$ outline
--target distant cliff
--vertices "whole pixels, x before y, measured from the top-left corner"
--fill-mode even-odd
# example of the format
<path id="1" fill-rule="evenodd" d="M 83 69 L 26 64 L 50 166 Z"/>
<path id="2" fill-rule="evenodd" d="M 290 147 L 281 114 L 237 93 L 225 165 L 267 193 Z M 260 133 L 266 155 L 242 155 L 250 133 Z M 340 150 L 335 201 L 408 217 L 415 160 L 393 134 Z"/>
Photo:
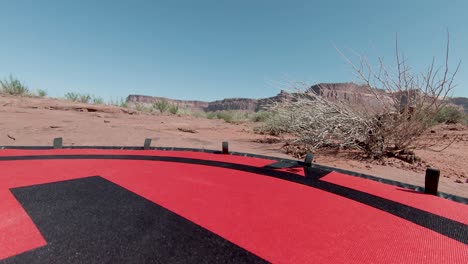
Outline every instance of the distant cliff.
<path id="1" fill-rule="evenodd" d="M 456 98 L 451 98 L 450 101 L 451 103 L 461 107 L 463 107 L 464 110 L 467 114 L 468 112 L 468 98 L 462 97 L 454 97 Z"/>
<path id="2" fill-rule="evenodd" d="M 129 95 L 127 98 L 127 103 L 132 104 L 152 104 L 163 99 L 170 103 L 177 104 L 183 108 L 199 111 L 241 110 L 254 111 L 258 111 L 273 103 L 287 100 L 291 98 L 292 94 L 282 90 L 278 95 L 272 97 L 259 99 L 239 98 L 228 98 L 211 102 L 178 100 L 160 97 L 156 97 L 140 95 Z M 379 106 L 380 102 L 376 98 L 374 92 L 381 93 L 386 93 L 382 90 L 376 90 L 372 91 L 368 86 L 355 84 L 356 83 L 322 83 L 311 86 L 306 92 L 313 92 L 330 100 L 343 100 L 355 105 L 362 105 L 365 101 L 367 106 L 372 105 Z M 468 113 L 468 98 L 451 98 L 451 103 L 462 106 Z M 391 100 L 389 96 L 387 100 Z"/>
<path id="3" fill-rule="evenodd" d="M 313 92 L 332 101 L 337 100 L 346 101 L 352 104 L 356 105 L 360 105 L 364 104 L 374 106 L 379 106 L 380 104 L 374 93 L 384 93 L 384 91 L 379 89 L 375 90 L 371 90 L 370 86 L 364 85 L 360 85 L 353 83 L 321 83 L 311 86 L 308 90 L 309 92 Z"/>
<path id="4" fill-rule="evenodd" d="M 215 101 L 211 102 L 178 100 L 161 97 L 157 97 L 140 95 L 129 95 L 126 101 L 130 104 L 152 104 L 159 101 L 164 100 L 172 104 L 178 104 L 180 107 L 194 110 L 205 111 L 237 110 L 257 111 L 270 104 L 276 102 L 285 100 L 289 95 L 286 91 L 282 91 L 276 96 L 260 99 L 238 98 L 229 98 Z"/>
<path id="5" fill-rule="evenodd" d="M 183 108 L 199 110 L 203 110 L 208 107 L 209 102 L 197 101 L 179 100 L 166 98 L 162 97 L 158 97 L 139 95 L 129 95 L 126 100 L 127 103 L 132 104 L 152 104 L 159 101 L 164 100 L 168 101 L 169 103 L 176 104 Z"/>

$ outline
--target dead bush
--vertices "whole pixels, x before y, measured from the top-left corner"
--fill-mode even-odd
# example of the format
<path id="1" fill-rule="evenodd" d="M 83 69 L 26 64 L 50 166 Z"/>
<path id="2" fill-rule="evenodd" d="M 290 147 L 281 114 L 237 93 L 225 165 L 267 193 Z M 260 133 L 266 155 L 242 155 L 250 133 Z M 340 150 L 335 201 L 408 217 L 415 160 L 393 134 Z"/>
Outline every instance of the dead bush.
<path id="1" fill-rule="evenodd" d="M 456 66 L 454 71 L 450 73 L 448 60 L 449 56 L 449 38 L 447 34 L 447 44 L 444 65 L 436 68 L 434 58 L 427 70 L 419 74 L 414 73 L 406 58 L 402 56 L 398 48 L 398 40 L 396 44 L 395 68 L 388 67 L 380 57 L 376 70 L 365 57 L 360 56 L 358 67 L 345 57 L 363 82 L 365 91 L 372 96 L 373 100 L 365 100 L 358 104 L 351 103 L 344 98 L 335 97 L 331 100 L 318 95 L 312 90 L 305 87 L 295 87 L 297 92 L 292 94 L 292 99 L 272 106 L 272 110 L 277 113 L 275 120 L 265 126 L 279 133 L 291 133 L 297 137 L 294 143 L 307 145 L 310 150 L 326 147 L 334 147 L 359 149 L 371 157 L 378 158 L 385 156 L 400 157 L 402 152 L 406 154 L 404 159 L 411 162 L 413 158 L 406 155 L 414 155 L 411 150 L 416 139 L 432 125 L 435 117 L 447 104 L 449 96 L 455 86 L 453 82 L 459 67 L 460 63 Z"/>

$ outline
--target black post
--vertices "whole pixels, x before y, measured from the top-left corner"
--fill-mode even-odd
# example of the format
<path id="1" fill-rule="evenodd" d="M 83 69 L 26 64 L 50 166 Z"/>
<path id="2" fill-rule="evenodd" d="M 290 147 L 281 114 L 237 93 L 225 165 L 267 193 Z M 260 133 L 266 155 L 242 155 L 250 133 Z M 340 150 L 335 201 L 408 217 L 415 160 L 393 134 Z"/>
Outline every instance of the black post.
<path id="1" fill-rule="evenodd" d="M 437 195 L 438 190 L 438 186 L 440 174 L 440 170 L 435 168 L 427 168 L 425 176 L 425 192 L 426 194 Z"/>
<path id="2" fill-rule="evenodd" d="M 53 148 L 56 149 L 62 149 L 63 147 L 62 142 L 63 144 L 63 140 L 60 136 L 60 138 L 54 138 L 53 141 Z"/>
<path id="3" fill-rule="evenodd" d="M 222 153 L 225 154 L 229 154 L 229 149 L 228 142 L 226 141 L 224 142 L 222 142 Z"/>
<path id="4" fill-rule="evenodd" d="M 144 142 L 144 150 L 146 150 L 150 149 L 150 147 L 152 140 L 151 138 L 146 138 Z"/>
<path id="5" fill-rule="evenodd" d="M 312 166 L 313 158 L 313 154 L 311 153 L 307 153 L 306 157 L 305 158 L 304 163 L 306 167 L 310 167 Z"/>

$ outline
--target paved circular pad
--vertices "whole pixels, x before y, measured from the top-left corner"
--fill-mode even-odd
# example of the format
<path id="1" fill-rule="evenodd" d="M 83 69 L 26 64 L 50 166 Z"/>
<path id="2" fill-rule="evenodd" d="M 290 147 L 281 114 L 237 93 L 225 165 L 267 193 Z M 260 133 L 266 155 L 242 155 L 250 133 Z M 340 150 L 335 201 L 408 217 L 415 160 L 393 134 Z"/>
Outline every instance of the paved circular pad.
<path id="1" fill-rule="evenodd" d="M 468 215 L 467 205 L 405 189 L 340 173 L 309 167 L 274 168 L 274 160 L 208 153 L 146 150 L 142 151 L 84 149 L 59 149 L 55 150 L 0 150 L 0 263 L 126 263 L 130 262 L 183 263 L 218 263 L 222 262 L 241 263 L 269 262 L 280 263 L 442 263 L 461 263 L 468 258 Z"/>

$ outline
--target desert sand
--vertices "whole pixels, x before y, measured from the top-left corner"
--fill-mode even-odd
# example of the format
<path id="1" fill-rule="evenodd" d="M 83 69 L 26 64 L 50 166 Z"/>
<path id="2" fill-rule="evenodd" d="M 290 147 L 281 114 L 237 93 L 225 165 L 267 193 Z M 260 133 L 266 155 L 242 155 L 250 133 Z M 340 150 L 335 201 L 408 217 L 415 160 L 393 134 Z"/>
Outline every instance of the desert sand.
<path id="1" fill-rule="evenodd" d="M 111 106 L 81 104 L 57 99 L 18 97 L 0 95 L 0 146 L 24 146 L 51 145 L 54 137 L 63 137 L 64 145 L 79 146 L 142 146 L 145 138 L 153 139 L 152 146 L 185 147 L 191 148 L 220 149 L 222 141 L 230 141 L 230 150 L 292 159 L 282 148 L 283 143 L 268 144 L 256 142 L 266 137 L 253 132 L 258 123 L 229 124 L 222 120 L 200 118 L 192 116 L 167 115 L 142 113 L 129 109 Z M 461 125 L 441 125 L 428 132 L 418 141 L 431 146 L 414 151 L 426 162 L 422 166 L 416 167 L 396 160 L 383 163 L 360 161 L 335 153 L 316 153 L 314 162 L 324 165 L 364 173 L 424 187 L 424 171 L 426 166 L 432 166 L 440 169 L 442 175 L 439 185 L 439 191 L 468 197 L 468 128 Z M 194 130 L 195 133 L 181 131 L 181 129 Z"/>

